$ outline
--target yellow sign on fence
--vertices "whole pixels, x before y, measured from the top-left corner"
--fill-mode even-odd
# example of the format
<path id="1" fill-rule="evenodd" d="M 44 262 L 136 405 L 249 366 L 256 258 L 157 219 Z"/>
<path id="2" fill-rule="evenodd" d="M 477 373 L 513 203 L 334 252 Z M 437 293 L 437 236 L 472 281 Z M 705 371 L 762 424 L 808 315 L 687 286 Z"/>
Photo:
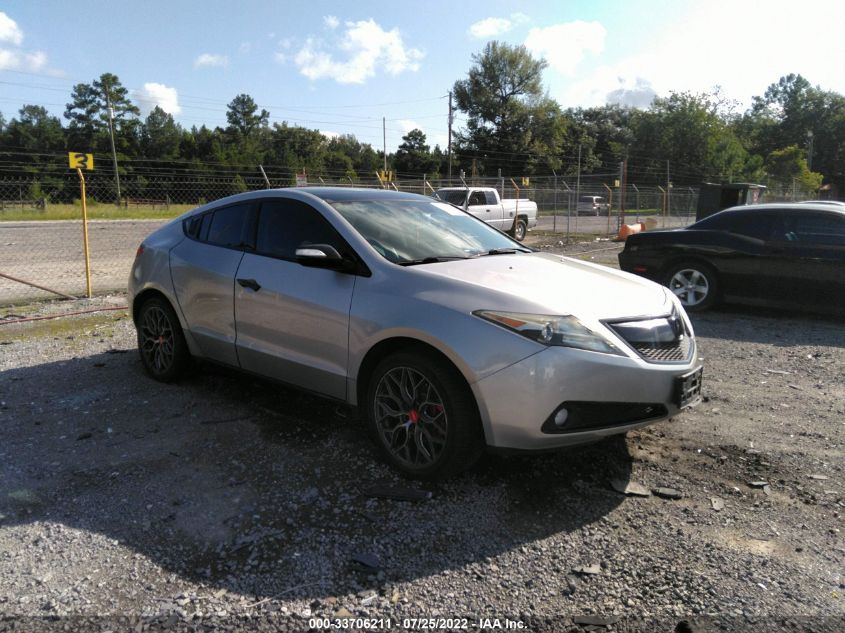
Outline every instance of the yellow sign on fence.
<path id="1" fill-rule="evenodd" d="M 93 154 L 89 154 L 76 152 L 68 152 L 69 166 L 72 169 L 81 168 L 79 169 L 94 170 L 94 163 Z"/>

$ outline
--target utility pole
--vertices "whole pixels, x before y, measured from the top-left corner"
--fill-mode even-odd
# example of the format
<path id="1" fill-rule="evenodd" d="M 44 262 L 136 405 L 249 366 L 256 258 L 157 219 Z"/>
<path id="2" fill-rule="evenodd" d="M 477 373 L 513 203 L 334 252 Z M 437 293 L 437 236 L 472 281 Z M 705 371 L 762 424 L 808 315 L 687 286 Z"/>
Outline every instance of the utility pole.
<path id="1" fill-rule="evenodd" d="M 670 190 L 671 186 L 670 175 L 670 162 L 667 158 L 666 165 L 666 216 L 668 217 L 671 213 L 671 207 Z"/>
<path id="2" fill-rule="evenodd" d="M 807 162 L 809 171 L 812 171 L 813 146 L 814 136 L 813 131 L 809 130 L 807 133 L 808 145 L 808 153 Z"/>
<path id="3" fill-rule="evenodd" d="M 387 162 L 386 139 L 386 119 L 387 118 L 383 117 L 383 139 L 384 161 L 384 172 L 386 178 L 387 170 Z"/>
<path id="4" fill-rule="evenodd" d="M 117 198 L 117 204 L 120 205 L 121 195 L 120 183 L 119 176 L 115 145 L 113 119 L 114 111 L 110 99 L 110 86 L 106 82 L 104 86 L 107 104 L 109 127 L 111 148 L 113 157 L 113 163 L 115 175 Z"/>
<path id="5" fill-rule="evenodd" d="M 627 161 L 624 160 L 619 163 L 620 172 L 619 177 L 620 183 L 619 206 L 619 220 L 617 229 L 621 229 L 622 225 L 625 220 L 625 196 Z"/>
<path id="6" fill-rule="evenodd" d="M 575 211 L 575 228 L 574 230 L 577 235 L 578 213 L 578 206 L 580 199 L 580 192 L 581 150 L 581 146 L 580 142 L 578 147 L 577 170 L 576 190 Z"/>
<path id="7" fill-rule="evenodd" d="M 451 182 L 452 176 L 452 127 L 453 123 L 452 104 L 452 91 L 449 91 L 448 96 L 448 146 L 447 150 L 448 158 L 448 177 Z"/>

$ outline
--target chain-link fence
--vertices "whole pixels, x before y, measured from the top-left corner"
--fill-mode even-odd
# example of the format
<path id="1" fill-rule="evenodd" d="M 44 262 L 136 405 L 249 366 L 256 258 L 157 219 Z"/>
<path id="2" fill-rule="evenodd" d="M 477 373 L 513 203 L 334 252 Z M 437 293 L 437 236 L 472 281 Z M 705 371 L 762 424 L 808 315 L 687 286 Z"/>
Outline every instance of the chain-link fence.
<path id="1" fill-rule="evenodd" d="M 297 184 L 388 188 L 428 195 L 445 186 L 480 186 L 497 188 L 502 198 L 527 198 L 537 202 L 539 222 L 535 232 L 556 232 L 566 239 L 585 236 L 615 237 L 622 223 L 644 222 L 650 227 L 664 228 L 686 226 L 695 220 L 698 192 L 696 187 L 666 187 L 628 183 L 622 189 L 612 175 L 475 178 L 431 179 L 426 177 L 382 181 L 375 173 L 372 178 L 360 178 L 301 175 Z M 24 178 L 0 179 L 0 305 L 59 295 L 81 296 L 87 293 L 79 181 L 76 174 L 46 173 Z M 110 174 L 89 173 L 86 179 L 92 292 L 103 293 L 124 289 L 135 251 L 143 238 L 168 219 L 201 204 L 240 192 L 274 187 L 292 186 L 290 172 L 256 169 L 250 172 L 229 170 L 212 174 L 182 170 L 156 176 L 121 179 L 120 199 L 116 195 L 116 182 Z M 765 199 L 793 200 L 810 197 L 793 184 L 768 191 Z"/>

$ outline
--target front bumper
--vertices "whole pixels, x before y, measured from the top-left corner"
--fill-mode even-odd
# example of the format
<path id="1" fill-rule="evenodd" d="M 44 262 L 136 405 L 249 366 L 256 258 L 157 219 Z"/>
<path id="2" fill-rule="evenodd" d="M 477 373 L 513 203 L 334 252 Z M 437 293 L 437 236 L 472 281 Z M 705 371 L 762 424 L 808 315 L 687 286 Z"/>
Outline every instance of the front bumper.
<path id="1" fill-rule="evenodd" d="M 677 379 L 698 366 L 696 353 L 687 362 L 666 364 L 647 363 L 639 358 L 617 356 L 561 347 L 550 347 L 471 385 L 479 406 L 488 446 L 516 450 L 542 450 L 595 441 L 605 436 L 623 433 L 673 416 L 680 410 L 676 403 Z M 608 410 L 613 411 L 619 404 L 652 406 L 648 413 L 629 422 L 624 417 L 614 422 L 611 416 L 594 425 L 580 421 L 579 428 L 569 431 L 549 432 L 548 421 L 564 402 L 600 404 L 608 403 Z"/>

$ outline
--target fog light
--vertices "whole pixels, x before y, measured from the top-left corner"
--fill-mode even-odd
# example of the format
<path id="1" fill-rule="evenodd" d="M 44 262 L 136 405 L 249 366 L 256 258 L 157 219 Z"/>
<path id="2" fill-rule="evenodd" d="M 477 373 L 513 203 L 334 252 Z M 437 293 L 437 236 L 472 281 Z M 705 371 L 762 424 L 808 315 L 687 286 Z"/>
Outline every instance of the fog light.
<path id="1" fill-rule="evenodd" d="M 554 424 L 558 427 L 562 427 L 566 422 L 568 417 L 568 413 L 567 409 L 562 408 L 554 415 Z"/>

